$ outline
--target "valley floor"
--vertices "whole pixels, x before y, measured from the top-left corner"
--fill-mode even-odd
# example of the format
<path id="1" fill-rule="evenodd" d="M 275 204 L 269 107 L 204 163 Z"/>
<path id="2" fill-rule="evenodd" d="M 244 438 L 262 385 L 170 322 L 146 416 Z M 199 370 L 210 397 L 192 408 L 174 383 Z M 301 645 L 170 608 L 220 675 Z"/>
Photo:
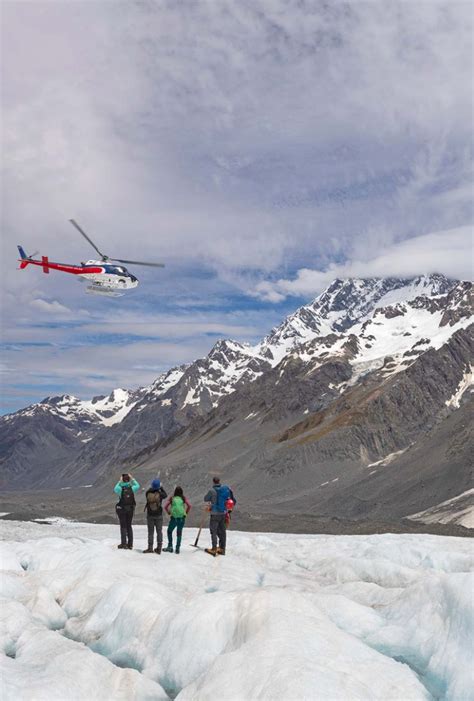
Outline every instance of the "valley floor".
<path id="1" fill-rule="evenodd" d="M 295 512 L 294 504 L 280 506 L 264 512 L 261 506 L 248 504 L 246 512 L 240 503 L 233 515 L 233 528 L 240 531 L 305 534 L 362 535 L 389 533 L 414 533 L 466 537 L 474 537 L 474 529 L 467 519 L 464 526 L 456 520 L 460 508 L 458 500 L 451 500 L 441 513 L 442 505 L 417 515 L 416 519 L 407 517 L 394 519 L 370 518 L 352 519 L 318 514 L 316 509 L 313 513 Z M 76 487 L 69 489 L 3 491 L 0 495 L 0 520 L 29 521 L 59 517 L 84 523 L 107 524 L 117 524 L 115 509 L 116 498 L 108 491 L 98 493 L 94 490 Z M 203 494 L 187 494 L 194 506 L 187 520 L 190 526 L 198 526 L 201 516 L 200 506 Z M 134 522 L 143 525 L 146 519 L 141 507 L 137 507 Z M 471 504 L 469 513 L 472 520 L 473 508 Z"/>
<path id="2" fill-rule="evenodd" d="M 473 545 L 470 539 L 418 534 L 394 534 L 355 536 L 262 534 L 230 531 L 227 556 L 214 558 L 190 546 L 196 535 L 195 529 L 185 529 L 181 554 L 142 555 L 146 542 L 145 526 L 135 527 L 135 551 L 117 551 L 118 526 L 78 523 L 58 519 L 48 524 L 0 521 L 1 569 L 0 694 L 3 701 L 47 700 L 154 701 L 176 698 L 180 701 L 231 700 L 239 701 L 350 700 L 473 699 L 472 655 L 473 611 Z M 202 531 L 201 545 L 208 546 L 208 532 Z"/>

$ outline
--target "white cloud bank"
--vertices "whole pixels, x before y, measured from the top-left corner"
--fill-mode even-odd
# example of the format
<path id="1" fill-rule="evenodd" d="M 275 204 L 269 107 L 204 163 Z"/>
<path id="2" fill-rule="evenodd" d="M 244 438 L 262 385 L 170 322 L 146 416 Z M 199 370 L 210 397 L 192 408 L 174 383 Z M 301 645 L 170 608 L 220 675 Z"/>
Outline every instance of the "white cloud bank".
<path id="1" fill-rule="evenodd" d="M 332 264 L 322 271 L 303 268 L 299 270 L 294 278 L 274 281 L 263 281 L 256 286 L 254 295 L 271 302 L 279 302 L 289 296 L 311 296 L 320 292 L 336 278 L 359 277 L 408 277 L 426 273 L 441 272 L 452 279 L 473 279 L 473 228 L 467 226 L 445 231 L 436 232 L 416 237 L 388 246 L 368 260 L 359 259 L 348 261 L 342 264 Z"/>

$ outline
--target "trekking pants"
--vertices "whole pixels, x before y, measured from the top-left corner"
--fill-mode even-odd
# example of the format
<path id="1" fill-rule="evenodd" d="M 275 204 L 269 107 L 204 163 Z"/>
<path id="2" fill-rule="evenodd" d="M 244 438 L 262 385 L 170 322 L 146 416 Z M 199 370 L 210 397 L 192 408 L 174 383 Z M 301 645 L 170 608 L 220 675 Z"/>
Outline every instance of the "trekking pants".
<path id="1" fill-rule="evenodd" d="M 226 546 L 226 536 L 225 517 L 225 513 L 212 513 L 210 519 L 210 528 L 212 548 L 217 548 L 217 545 L 224 550 Z"/>
<path id="2" fill-rule="evenodd" d="M 133 536 L 132 523 L 134 514 L 134 510 L 133 508 L 129 510 L 122 507 L 117 507 L 116 512 L 120 522 L 121 544 L 131 547 L 133 546 Z"/>
<path id="3" fill-rule="evenodd" d="M 185 517 L 175 518 L 177 517 L 171 517 L 167 530 L 168 542 L 168 547 L 172 546 L 172 535 L 175 528 L 177 528 L 177 534 L 176 547 L 179 548 L 181 544 L 182 534 L 183 528 L 185 524 Z"/>
<path id="4" fill-rule="evenodd" d="M 148 548 L 153 549 L 154 532 L 156 529 L 157 539 L 157 547 L 161 549 L 163 537 L 162 536 L 163 514 L 158 515 L 154 516 L 147 515 L 148 541 Z"/>

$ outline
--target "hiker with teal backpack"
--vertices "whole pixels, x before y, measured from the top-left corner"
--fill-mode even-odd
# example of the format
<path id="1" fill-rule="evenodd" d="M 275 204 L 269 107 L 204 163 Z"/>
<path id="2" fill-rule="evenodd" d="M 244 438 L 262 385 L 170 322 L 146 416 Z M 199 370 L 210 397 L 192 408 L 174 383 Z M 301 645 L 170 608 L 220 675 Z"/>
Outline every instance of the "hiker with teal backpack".
<path id="1" fill-rule="evenodd" d="M 120 549 L 133 549 L 133 533 L 132 524 L 136 503 L 135 498 L 135 494 L 140 487 L 138 481 L 131 475 L 127 473 L 123 473 L 114 488 L 114 492 L 120 497 L 116 507 L 116 512 L 120 522 L 121 542 L 117 547 Z"/>
<path id="2" fill-rule="evenodd" d="M 179 555 L 182 536 L 182 532 L 185 524 L 185 519 L 191 508 L 191 504 L 185 496 L 181 487 L 177 486 L 172 497 L 170 497 L 165 505 L 165 510 L 171 518 L 167 529 L 168 545 L 164 552 L 173 552 L 173 532 L 176 527 L 177 535 L 175 553 Z"/>

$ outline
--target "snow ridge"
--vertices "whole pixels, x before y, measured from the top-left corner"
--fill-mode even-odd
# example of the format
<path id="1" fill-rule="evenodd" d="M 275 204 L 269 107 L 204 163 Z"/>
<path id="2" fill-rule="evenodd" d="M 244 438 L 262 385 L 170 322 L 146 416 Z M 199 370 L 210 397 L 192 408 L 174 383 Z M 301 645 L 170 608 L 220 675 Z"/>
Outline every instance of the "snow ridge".
<path id="1" fill-rule="evenodd" d="M 354 368 L 352 384 L 362 375 L 382 367 L 387 356 L 393 356 L 386 372 L 395 372 L 405 368 L 421 354 L 431 348 L 439 348 L 460 328 L 466 327 L 472 320 L 472 305 L 466 299 L 471 293 L 471 285 L 448 280 L 442 275 L 434 274 L 409 279 L 381 278 L 337 280 L 309 305 L 303 306 L 285 320 L 259 343 L 254 346 L 229 340 L 218 341 L 206 358 L 192 365 L 193 373 L 183 378 L 188 390 L 182 401 L 182 407 L 201 404 L 203 397 L 210 398 L 210 405 L 215 407 L 220 398 L 233 392 L 240 383 L 252 381 L 287 358 L 292 357 L 312 364 L 313 370 L 318 357 L 320 363 L 325 362 L 328 356 L 349 358 Z M 451 323 L 444 323 L 448 309 L 452 315 Z M 470 313 L 459 312 L 467 306 Z"/>
<path id="2" fill-rule="evenodd" d="M 137 392 L 127 390 L 119 388 L 114 390 L 107 396 L 97 396 L 90 400 L 82 400 L 69 394 L 53 397 L 47 397 L 42 401 L 17 412 L 1 417 L 7 422 L 15 418 L 30 418 L 35 416 L 46 415 L 56 416 L 66 421 L 94 425 L 111 426 L 122 421 L 137 402 Z"/>
<path id="3" fill-rule="evenodd" d="M 254 346 L 230 340 L 219 340 L 206 357 L 189 364 L 173 368 L 159 376 L 150 386 L 134 391 L 116 389 L 107 397 L 97 397 L 87 402 L 69 395 L 49 398 L 3 419 L 8 422 L 14 416 L 31 416 L 42 410 L 70 420 L 80 417 L 84 421 L 108 427 L 119 424 L 133 409 L 139 413 L 152 403 L 161 401 L 162 406 L 182 411 L 195 410 L 206 412 L 215 407 L 221 398 L 232 393 L 243 383 L 250 383 L 287 358 L 297 358 L 310 365 L 309 371 L 327 361 L 327 356 L 345 358 L 352 364 L 353 374 L 349 384 L 355 384 L 360 377 L 375 370 L 382 370 L 387 376 L 405 368 L 430 348 L 439 349 L 458 329 L 467 327 L 473 320 L 472 283 L 449 280 L 437 273 L 408 279 L 378 278 L 336 280 L 311 303 L 300 308 Z M 472 374 L 466 378 L 459 398 L 453 397 L 448 406 L 454 409 L 472 379 Z"/>

